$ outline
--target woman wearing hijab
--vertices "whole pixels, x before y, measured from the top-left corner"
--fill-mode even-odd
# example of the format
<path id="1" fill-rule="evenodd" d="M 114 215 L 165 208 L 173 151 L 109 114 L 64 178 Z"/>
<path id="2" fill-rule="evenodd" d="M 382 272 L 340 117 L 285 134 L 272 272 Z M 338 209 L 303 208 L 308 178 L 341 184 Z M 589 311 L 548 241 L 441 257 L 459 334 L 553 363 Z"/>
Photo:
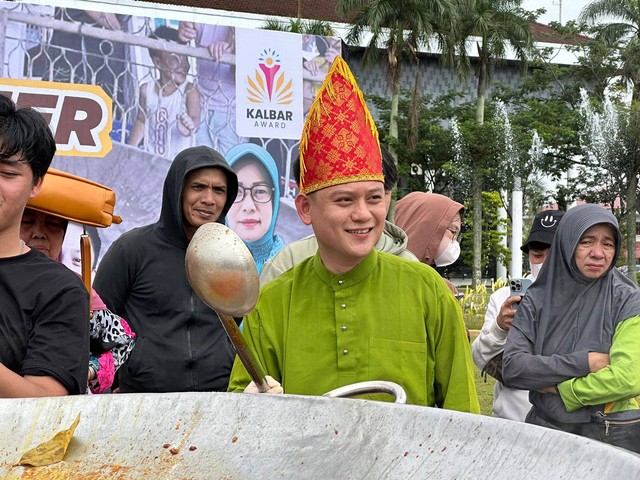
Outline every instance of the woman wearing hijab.
<path id="1" fill-rule="evenodd" d="M 621 246 L 621 237 L 616 218 L 608 211 L 597 205 L 585 204 L 570 209 L 559 224 L 554 242 L 538 276 L 523 298 L 508 335 L 504 353 L 503 376 L 506 384 L 513 388 L 531 390 L 530 399 L 533 406 L 526 418 L 527 422 L 593 438 L 640 452 L 640 417 L 635 397 L 640 395 L 640 289 L 614 267 Z M 611 417 L 637 418 L 635 425 L 623 427 L 610 423 Z"/>
<path id="2" fill-rule="evenodd" d="M 279 206 L 280 194 L 277 167 L 273 158 L 267 150 L 255 144 L 247 143 L 234 146 L 226 155 L 226 159 L 238 177 L 238 194 L 227 215 L 227 224 L 245 243 L 253 255 L 259 275 L 264 263 L 284 247 L 285 243 L 279 235 L 275 234 L 275 229 Z"/>
<path id="3" fill-rule="evenodd" d="M 411 192 L 396 203 L 395 218 L 395 224 L 407 233 L 408 241 L 408 249 L 422 262 L 434 267 L 439 267 L 453 264 L 458 258 L 460 254 L 460 246 L 458 242 L 464 210 L 464 206 L 443 195 L 423 192 Z M 457 293 L 456 287 L 449 281 L 444 279 L 453 293 Z"/>
<path id="4" fill-rule="evenodd" d="M 135 343 L 135 335 L 125 320 L 109 310 L 95 291 L 91 288 L 91 304 L 92 312 L 89 318 L 90 328 L 90 359 L 88 375 L 88 385 L 90 393 L 103 393 L 112 387 L 116 371 L 127 359 Z M 20 237 L 26 245 L 41 252 L 52 260 L 61 261 L 62 246 L 68 223 L 66 218 L 32 208 L 28 203 L 23 215 L 20 230 Z"/>

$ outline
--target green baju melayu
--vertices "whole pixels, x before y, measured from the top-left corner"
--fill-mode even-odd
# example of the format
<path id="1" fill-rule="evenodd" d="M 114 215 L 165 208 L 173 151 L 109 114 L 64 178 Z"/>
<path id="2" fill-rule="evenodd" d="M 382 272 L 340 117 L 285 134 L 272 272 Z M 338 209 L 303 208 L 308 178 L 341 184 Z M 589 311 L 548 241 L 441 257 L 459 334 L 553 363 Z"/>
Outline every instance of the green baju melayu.
<path id="1" fill-rule="evenodd" d="M 340 386 L 368 380 L 385 380 L 398 383 L 405 389 L 409 403 L 479 413 L 469 346 L 459 305 L 438 273 L 429 266 L 373 250 L 359 265 L 343 275 L 335 275 L 325 268 L 318 253 L 271 282 L 262 289 L 257 307 L 244 320 L 244 333 L 248 345 L 269 375 L 280 381 L 286 394 L 320 395 Z M 236 356 L 229 385 L 229 391 L 242 391 L 251 380 L 241 362 Z"/>

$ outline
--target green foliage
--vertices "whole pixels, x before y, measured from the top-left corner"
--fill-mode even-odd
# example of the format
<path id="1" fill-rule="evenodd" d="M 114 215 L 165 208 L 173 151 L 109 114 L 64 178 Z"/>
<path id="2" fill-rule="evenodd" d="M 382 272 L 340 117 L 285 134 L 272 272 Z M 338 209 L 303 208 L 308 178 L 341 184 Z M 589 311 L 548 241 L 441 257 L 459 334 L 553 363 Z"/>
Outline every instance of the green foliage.
<path id="1" fill-rule="evenodd" d="M 498 210 L 502 203 L 498 192 L 483 192 L 483 211 L 481 263 L 482 270 L 485 271 L 489 264 L 496 261 L 505 264 L 510 260 L 511 252 L 502 245 L 502 240 L 509 230 L 509 225 L 507 221 L 498 217 Z M 473 243 L 473 222 L 472 207 L 470 202 L 467 202 L 464 220 L 464 224 L 461 235 L 461 243 L 462 247 L 461 256 L 466 265 L 470 265 L 473 257 L 473 253 L 470 247 Z M 478 284 L 477 288 L 483 287 Z"/>
<path id="2" fill-rule="evenodd" d="M 484 98 L 486 90 L 490 85 L 492 67 L 507 55 L 507 51 L 512 50 L 520 62 L 520 67 L 524 70 L 533 50 L 533 37 L 531 31 L 531 16 L 525 13 L 521 6 L 523 0 L 476 0 L 469 2 L 465 0 L 458 2 L 459 9 L 458 34 L 458 72 L 464 74 L 468 69 L 470 65 L 468 46 L 474 44 L 476 48 L 477 62 L 475 75 L 478 80 L 478 97 Z M 478 103 L 476 117 L 481 124 L 484 120 L 483 103 Z"/>
<path id="3" fill-rule="evenodd" d="M 615 76 L 619 75 L 624 79 L 633 82 L 633 100 L 640 101 L 640 46 L 640 39 L 638 35 L 640 28 L 640 9 L 637 2 L 623 2 L 619 0 L 595 0 L 586 6 L 580 16 L 580 20 L 594 24 L 595 40 L 603 46 L 618 65 Z"/>
<path id="4" fill-rule="evenodd" d="M 332 28 L 330 23 L 322 20 L 303 20 L 299 18 L 294 19 L 289 19 L 288 22 L 276 19 L 268 19 L 261 29 L 302 34 L 326 36 L 336 36 L 336 32 Z"/>
<path id="5" fill-rule="evenodd" d="M 338 0 L 336 7 L 338 13 L 348 19 L 350 26 L 346 41 L 351 44 L 359 44 L 362 38 L 368 35 L 368 42 L 364 57 L 365 63 L 369 63 L 379 61 L 380 53 L 384 52 L 385 61 L 392 73 L 403 60 L 416 61 L 419 46 L 434 36 L 441 38 L 441 46 L 447 44 L 441 32 L 451 30 L 454 16 L 454 7 L 450 0 L 431 0 L 427 2 L 416 0 Z"/>
<path id="6" fill-rule="evenodd" d="M 464 297 L 460 300 L 465 326 L 470 330 L 480 330 L 484 322 L 484 317 L 489 300 L 490 295 L 507 284 L 503 279 L 499 279 L 491 283 L 489 287 L 484 284 L 479 284 L 474 288 L 470 287 L 466 287 L 464 291 Z"/>
<path id="7" fill-rule="evenodd" d="M 409 147 L 410 124 L 411 104 L 410 92 L 402 90 L 399 102 L 398 121 L 399 140 L 386 136 L 383 140 L 393 146 L 398 156 L 398 167 L 401 180 L 397 190 L 399 198 L 412 191 L 429 191 L 446 195 L 456 199 L 464 200 L 453 193 L 457 179 L 451 173 L 449 166 L 454 154 L 454 142 L 450 129 L 446 127 L 446 121 L 452 116 L 453 110 L 452 103 L 462 95 L 453 91 L 446 95 L 436 98 L 427 95 L 421 96 L 417 106 L 417 140 L 413 148 Z M 370 99 L 380 114 L 380 131 L 388 131 L 391 105 L 388 99 L 374 96 Z"/>

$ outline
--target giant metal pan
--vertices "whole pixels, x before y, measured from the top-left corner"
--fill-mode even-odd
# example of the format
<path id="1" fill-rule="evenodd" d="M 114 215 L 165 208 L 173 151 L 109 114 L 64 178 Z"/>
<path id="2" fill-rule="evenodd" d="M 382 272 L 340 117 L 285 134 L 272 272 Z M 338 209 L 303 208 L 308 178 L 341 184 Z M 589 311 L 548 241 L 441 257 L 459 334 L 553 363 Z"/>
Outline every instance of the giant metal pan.
<path id="1" fill-rule="evenodd" d="M 0 400 L 0 446 L 0 478 L 5 479 L 208 479 L 477 479 L 481 478 L 615 480 L 639 478 L 640 456 L 602 443 L 540 427 L 482 416 L 422 407 L 360 400 L 284 395 L 213 393 L 174 393 L 170 394 L 131 394 Z M 49 467 L 12 467 L 24 451 L 51 437 L 55 431 L 68 428 L 79 412 L 81 419 L 64 461 Z"/>

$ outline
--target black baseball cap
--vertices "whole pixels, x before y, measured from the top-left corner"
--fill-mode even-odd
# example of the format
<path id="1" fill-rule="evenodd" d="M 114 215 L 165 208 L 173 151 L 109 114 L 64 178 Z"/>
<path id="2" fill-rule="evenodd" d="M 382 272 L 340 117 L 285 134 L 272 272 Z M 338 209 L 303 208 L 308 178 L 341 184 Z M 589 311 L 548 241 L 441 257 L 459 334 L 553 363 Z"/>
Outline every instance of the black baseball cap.
<path id="1" fill-rule="evenodd" d="M 519 248 L 528 255 L 530 246 L 535 245 L 539 245 L 543 248 L 546 248 L 550 246 L 555 235 L 559 223 L 565 212 L 558 210 L 545 210 L 536 214 L 528 237 L 525 243 Z"/>

